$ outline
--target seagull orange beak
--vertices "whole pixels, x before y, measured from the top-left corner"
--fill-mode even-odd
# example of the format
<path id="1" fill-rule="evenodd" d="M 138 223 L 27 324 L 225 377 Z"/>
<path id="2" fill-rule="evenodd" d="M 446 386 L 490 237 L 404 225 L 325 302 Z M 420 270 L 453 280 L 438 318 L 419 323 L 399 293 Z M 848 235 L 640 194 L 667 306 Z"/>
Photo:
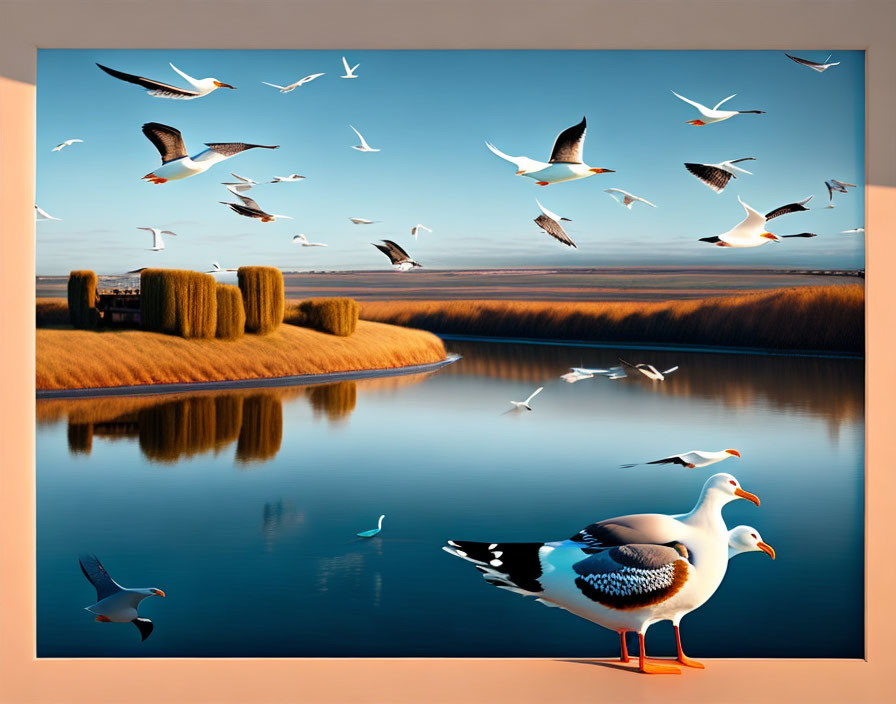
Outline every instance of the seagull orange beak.
<path id="1" fill-rule="evenodd" d="M 614 170 L 599 168 L 590 168 L 589 171 L 595 173 L 612 173 L 616 172 Z"/>
<path id="2" fill-rule="evenodd" d="M 229 84 L 217 81 L 214 81 L 215 86 L 219 88 L 224 88 L 235 89 L 235 87 Z"/>
<path id="3" fill-rule="evenodd" d="M 760 506 L 760 500 L 757 496 L 738 487 L 734 492 L 735 496 L 748 500 L 754 503 L 757 507 Z"/>
<path id="4" fill-rule="evenodd" d="M 776 242 L 780 240 L 779 239 L 778 236 L 774 235 L 775 234 L 769 232 L 765 232 L 760 235 L 762 237 Z"/>
<path id="5" fill-rule="evenodd" d="M 757 547 L 761 550 L 765 552 L 774 560 L 776 555 L 775 550 L 771 546 L 761 541 L 757 543 Z"/>
<path id="6" fill-rule="evenodd" d="M 741 457 L 741 455 L 738 450 L 730 449 L 726 449 L 725 452 L 734 456 Z"/>
<path id="7" fill-rule="evenodd" d="M 527 172 L 524 170 L 519 170 L 514 174 L 517 175 L 523 175 Z"/>
<path id="8" fill-rule="evenodd" d="M 160 589 L 156 589 L 152 591 L 155 593 L 154 594 L 162 597 L 166 597 L 166 595 L 164 591 Z"/>

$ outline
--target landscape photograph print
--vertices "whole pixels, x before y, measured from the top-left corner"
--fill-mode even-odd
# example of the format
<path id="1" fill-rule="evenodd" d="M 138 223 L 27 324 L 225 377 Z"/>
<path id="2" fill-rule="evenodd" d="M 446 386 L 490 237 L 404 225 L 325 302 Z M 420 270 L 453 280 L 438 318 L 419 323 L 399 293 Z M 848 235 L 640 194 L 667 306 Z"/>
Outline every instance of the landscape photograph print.
<path id="1" fill-rule="evenodd" d="M 718 658 L 863 658 L 865 650 L 865 53 L 861 51 L 509 51 L 40 49 L 37 54 L 36 199 L 36 657 L 41 658 L 587 658 L 638 674 L 698 676 Z"/>

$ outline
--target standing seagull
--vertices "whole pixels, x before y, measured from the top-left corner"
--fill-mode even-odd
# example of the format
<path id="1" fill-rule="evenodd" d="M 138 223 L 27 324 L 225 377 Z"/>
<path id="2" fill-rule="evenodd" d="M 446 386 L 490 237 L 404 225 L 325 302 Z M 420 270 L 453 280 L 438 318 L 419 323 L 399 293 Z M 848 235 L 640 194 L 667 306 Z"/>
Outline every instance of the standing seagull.
<path id="1" fill-rule="evenodd" d="M 48 220 L 52 220 L 61 221 L 61 219 L 52 216 L 42 209 L 39 206 L 35 205 L 36 221 Z"/>
<path id="2" fill-rule="evenodd" d="M 241 143 L 204 143 L 209 148 L 192 157 L 188 157 L 181 132 L 175 128 L 160 123 L 152 122 L 143 125 L 142 131 L 159 152 L 162 160 L 162 166 L 141 178 L 156 184 L 163 184 L 170 180 L 182 179 L 204 172 L 217 163 L 252 148 L 278 149 L 279 145 L 271 146 Z"/>
<path id="3" fill-rule="evenodd" d="M 261 208 L 254 199 L 243 195 L 229 187 L 227 188 L 242 201 L 242 204 L 226 202 L 219 203 L 226 205 L 238 214 L 247 217 L 260 219 L 263 222 L 270 222 L 279 219 L 292 219 L 291 216 L 272 214 L 268 213 Z"/>
<path id="4" fill-rule="evenodd" d="M 139 617 L 137 611 L 140 601 L 151 596 L 166 596 L 163 590 L 156 588 L 124 588 L 113 580 L 95 555 L 85 555 L 78 558 L 83 574 L 97 590 L 97 603 L 84 608 L 92 613 L 97 614 L 95 622 L 133 623 L 141 633 L 141 641 L 146 641 L 153 629 L 153 622 L 149 619 Z"/>
<path id="5" fill-rule="evenodd" d="M 534 410 L 529 405 L 533 398 L 540 393 L 543 389 L 543 387 L 539 387 L 524 401 L 509 401 L 514 407 L 515 411 L 516 410 L 524 409 L 528 411 Z"/>
<path id="6" fill-rule="evenodd" d="M 813 197 L 811 196 L 806 199 L 780 207 L 764 215 L 760 213 L 745 203 L 738 196 L 738 200 L 747 213 L 747 217 L 734 228 L 718 236 L 700 238 L 699 241 L 709 242 L 718 246 L 742 248 L 759 246 L 765 244 L 769 241 L 780 242 L 780 237 L 772 233 L 765 231 L 767 221 L 775 217 L 789 213 L 810 210 L 804 206 Z"/>
<path id="7" fill-rule="evenodd" d="M 687 170 L 717 193 L 721 193 L 732 177 L 737 178 L 736 171 L 750 175 L 753 173 L 741 168 L 732 165 L 749 160 L 755 160 L 755 158 L 749 157 L 726 161 L 715 164 L 693 163 L 684 163 Z"/>
<path id="8" fill-rule="evenodd" d="M 764 114 L 765 111 L 757 110 L 738 111 L 730 110 L 719 110 L 718 108 L 727 101 L 736 96 L 736 93 L 729 96 L 718 103 L 715 107 L 711 109 L 695 101 L 691 100 L 671 91 L 677 97 L 695 107 L 700 113 L 703 119 L 692 120 L 685 123 L 697 126 L 702 126 L 726 120 L 738 114 Z"/>
<path id="9" fill-rule="evenodd" d="M 60 151 L 64 148 L 69 146 L 75 143 L 82 143 L 84 140 L 75 138 L 76 139 L 69 139 L 61 143 L 54 147 L 51 151 L 55 152 Z"/>
<path id="10" fill-rule="evenodd" d="M 161 230 L 157 228 L 149 227 L 136 227 L 139 229 L 152 232 L 153 236 L 153 247 L 148 251 L 160 251 L 165 249 L 165 245 L 162 236 L 162 234 L 177 236 L 177 233 L 169 230 Z"/>
<path id="11" fill-rule="evenodd" d="M 356 64 L 354 67 L 350 67 L 345 57 L 343 55 L 342 60 L 346 75 L 340 76 L 340 78 L 347 79 L 352 79 L 359 77 L 353 73 L 359 68 L 360 64 Z"/>
<path id="12" fill-rule="evenodd" d="M 665 381 L 666 376 L 677 370 L 679 368 L 677 365 L 661 372 L 656 369 L 653 365 L 641 363 L 635 364 L 626 361 L 621 358 L 618 359 L 623 365 L 641 373 L 649 379 L 656 381 Z"/>
<path id="13" fill-rule="evenodd" d="M 790 55 L 785 53 L 786 56 L 798 64 L 804 65 L 820 73 L 822 73 L 829 68 L 840 64 L 840 62 L 828 63 L 832 55 L 829 55 L 824 62 L 815 62 Z"/>
<path id="14" fill-rule="evenodd" d="M 412 236 L 417 237 L 419 230 L 424 230 L 432 234 L 433 230 L 421 224 L 416 224 L 411 230 Z"/>
<path id="15" fill-rule="evenodd" d="M 386 255 L 398 271 L 406 271 L 413 268 L 422 268 L 422 265 L 410 258 L 406 251 L 393 241 L 389 240 L 382 240 L 383 244 L 370 243 Z"/>
<path id="16" fill-rule="evenodd" d="M 708 451 L 694 450 L 667 457 L 657 460 L 644 463 L 642 464 L 677 464 L 689 469 L 705 467 L 730 458 L 731 456 L 741 457 L 740 453 L 736 450 L 732 449 L 717 451 Z M 637 466 L 643 463 L 622 464 L 621 468 L 629 468 Z"/>
<path id="17" fill-rule="evenodd" d="M 146 78 L 122 72 L 104 66 L 97 63 L 98 67 L 110 75 L 120 80 L 135 84 L 147 89 L 149 95 L 155 97 L 187 100 L 202 97 L 220 88 L 235 89 L 232 85 L 221 82 L 214 78 L 195 79 L 176 68 L 173 64 L 169 63 L 172 69 L 179 74 L 192 86 L 194 90 L 180 88 Z"/>
<path id="18" fill-rule="evenodd" d="M 825 208 L 833 208 L 833 192 L 848 193 L 847 188 L 850 187 L 856 187 L 856 184 L 841 182 L 835 179 L 824 181 L 829 193 L 829 205 Z"/>
<path id="19" fill-rule="evenodd" d="M 290 92 L 306 83 L 310 82 L 321 76 L 325 75 L 323 72 L 306 76 L 295 82 L 287 86 L 282 86 L 266 82 L 261 82 L 264 84 L 278 89 L 282 93 L 286 93 Z"/>
<path id="20" fill-rule="evenodd" d="M 361 141 L 361 144 L 356 146 L 352 146 L 353 149 L 363 152 L 379 152 L 380 149 L 371 148 L 362 135 L 351 125 L 348 126 L 354 131 Z"/>
<path id="21" fill-rule="evenodd" d="M 306 178 L 305 177 L 295 173 L 288 176 L 284 177 L 275 176 L 270 182 L 271 183 L 294 182 L 298 182 Z"/>
<path id="22" fill-rule="evenodd" d="M 631 210 L 634 203 L 639 202 L 643 203 L 651 207 L 656 208 L 656 206 L 650 202 L 642 198 L 617 188 L 604 189 L 613 199 L 622 204 L 628 209 Z M 621 201 L 617 193 L 622 196 Z"/>
<path id="23" fill-rule="evenodd" d="M 533 220 L 534 222 L 548 234 L 562 243 L 573 248 L 577 248 L 575 243 L 571 239 L 560 224 L 560 221 L 571 221 L 569 218 L 563 217 L 553 212 L 548 210 L 536 199 L 536 203 L 543 213 Z"/>
<path id="24" fill-rule="evenodd" d="M 294 244 L 299 244 L 303 247 L 327 247 L 328 245 L 324 243 L 318 243 L 310 242 L 307 238 L 305 234 L 301 233 L 294 236 L 292 240 Z"/>
<path id="25" fill-rule="evenodd" d="M 496 155 L 516 165 L 518 169 L 516 174 L 532 178 L 541 186 L 589 177 L 597 173 L 613 173 L 613 169 L 593 168 L 583 162 L 583 149 L 587 126 L 585 116 L 580 123 L 564 130 L 557 136 L 548 163 L 542 162 L 523 156 L 509 156 L 487 141 L 486 146 Z"/>

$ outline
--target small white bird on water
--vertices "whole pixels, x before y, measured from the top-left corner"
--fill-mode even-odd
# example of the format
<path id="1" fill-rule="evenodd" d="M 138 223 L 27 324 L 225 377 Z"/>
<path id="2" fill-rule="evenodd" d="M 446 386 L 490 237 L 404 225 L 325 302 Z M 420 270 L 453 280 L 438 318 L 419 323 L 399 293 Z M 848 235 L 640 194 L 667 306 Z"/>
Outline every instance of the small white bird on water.
<path id="1" fill-rule="evenodd" d="M 153 233 L 153 245 L 148 251 L 160 251 L 165 249 L 165 244 L 162 237 L 162 234 L 177 236 L 177 233 L 169 230 L 160 230 L 159 228 L 149 227 L 137 227 L 137 229 L 149 231 Z"/>
<path id="2" fill-rule="evenodd" d="M 433 230 L 421 224 L 416 224 L 411 230 L 412 236 L 417 237 L 419 230 L 424 230 L 432 234 Z"/>
<path id="3" fill-rule="evenodd" d="M 523 409 L 530 411 L 534 410 L 529 405 L 533 398 L 540 393 L 543 389 L 543 387 L 539 387 L 524 401 L 510 401 L 516 410 Z"/>
<path id="4" fill-rule="evenodd" d="M 269 182 L 272 183 L 297 182 L 306 179 L 301 175 L 295 173 L 285 177 L 276 176 Z"/>
<path id="5" fill-rule="evenodd" d="M 359 68 L 360 64 L 356 64 L 354 67 L 350 67 L 345 57 L 343 55 L 342 60 L 345 71 L 345 75 L 340 76 L 340 78 L 347 79 L 354 79 L 359 77 L 353 73 Z"/>
<path id="6" fill-rule="evenodd" d="M 536 199 L 537 205 L 543 213 L 533 220 L 537 225 L 553 238 L 570 247 L 577 248 L 574 242 L 565 231 L 560 223 L 562 221 L 567 221 L 571 222 L 571 219 L 562 216 L 547 209 Z"/>
<path id="7" fill-rule="evenodd" d="M 516 174 L 534 179 L 537 184 L 541 186 L 589 177 L 597 173 L 612 173 L 613 169 L 593 168 L 583 162 L 583 149 L 587 126 L 585 116 L 580 123 L 564 130 L 556 137 L 549 162 L 542 162 L 523 156 L 511 156 L 502 152 L 487 141 L 486 146 L 496 155 L 516 165 L 518 170 Z"/>
<path id="8" fill-rule="evenodd" d="M 359 138 L 362 144 L 356 146 L 352 146 L 353 149 L 363 152 L 378 152 L 382 150 L 378 149 L 375 149 L 369 146 L 369 145 L 359 131 L 351 125 L 349 125 Z"/>
<path id="9" fill-rule="evenodd" d="M 637 466 L 640 464 L 677 464 L 690 469 L 705 467 L 730 458 L 731 456 L 741 457 L 739 451 L 731 449 L 716 451 L 710 451 L 694 450 L 666 457 L 658 460 L 641 463 L 635 463 L 619 465 L 623 468 L 629 468 Z"/>
<path id="10" fill-rule="evenodd" d="M 286 86 L 281 86 L 276 84 L 265 82 L 261 82 L 264 84 L 278 89 L 282 93 L 288 93 L 301 86 L 312 81 L 321 76 L 325 75 L 323 72 L 306 76 L 293 83 Z"/>
<path id="11" fill-rule="evenodd" d="M 85 140 L 79 139 L 69 139 L 54 147 L 51 151 L 55 152 L 60 151 L 64 148 L 69 146 L 75 143 L 81 143 Z"/>
<path id="12" fill-rule="evenodd" d="M 643 203 L 651 207 L 656 208 L 654 204 L 642 198 L 620 189 L 616 188 L 604 189 L 613 199 L 622 204 L 628 209 L 631 210 L 634 203 L 639 202 Z"/>
<path id="13" fill-rule="evenodd" d="M 360 532 L 356 534 L 358 537 L 367 538 L 371 538 L 375 536 L 381 532 L 383 521 L 386 515 L 381 515 L 378 520 L 378 523 L 376 528 Z"/>
<path id="14" fill-rule="evenodd" d="M 139 76 L 129 74 L 106 67 L 97 63 L 98 67 L 108 74 L 120 80 L 135 84 L 146 89 L 148 94 L 153 97 L 188 100 L 202 97 L 220 88 L 235 89 L 232 85 L 221 82 L 214 78 L 194 79 L 170 63 L 171 68 L 180 75 L 192 86 L 194 90 L 184 89 Z"/>
<path id="15" fill-rule="evenodd" d="M 35 204 L 36 221 L 52 220 L 61 221 L 61 219 L 50 215 L 45 211 Z"/>
<path id="16" fill-rule="evenodd" d="M 639 372 L 652 381 L 665 381 L 666 376 L 679 369 L 677 365 L 661 372 L 655 367 L 649 364 L 641 363 L 634 364 L 619 358 L 619 360 L 624 366 Z"/>
<path id="17" fill-rule="evenodd" d="M 719 110 L 718 108 L 726 102 L 736 96 L 736 93 L 729 96 L 718 103 L 711 109 L 697 102 L 684 97 L 678 94 L 674 91 L 670 91 L 677 97 L 683 101 L 693 106 L 700 112 L 702 119 L 690 120 L 685 123 L 697 126 L 702 126 L 723 121 L 739 114 L 764 114 L 765 111 L 757 110 L 735 111 L 737 110 Z"/>
<path id="18" fill-rule="evenodd" d="M 301 233 L 294 236 L 292 240 L 294 244 L 299 244 L 304 247 L 324 247 L 329 246 L 324 243 L 320 243 L 310 242 L 307 238 L 305 234 Z"/>
<path id="19" fill-rule="evenodd" d="M 808 67 L 820 73 L 822 73 L 829 68 L 840 64 L 840 62 L 827 63 L 833 55 L 829 55 L 823 62 L 816 62 L 809 60 L 796 57 L 785 53 L 786 56 L 797 63 Z"/>
<path id="20" fill-rule="evenodd" d="M 810 210 L 804 205 L 813 197 L 811 196 L 801 201 L 785 205 L 763 215 L 745 203 L 738 197 L 739 202 L 747 213 L 747 217 L 732 229 L 718 236 L 699 238 L 699 241 L 707 242 L 722 247 L 730 247 L 743 248 L 763 245 L 770 241 L 779 243 L 781 237 L 765 230 L 767 221 L 781 215 Z"/>
<path id="21" fill-rule="evenodd" d="M 143 124 L 142 131 L 159 152 L 163 165 L 141 178 L 157 185 L 168 181 L 186 178 L 204 172 L 217 163 L 252 148 L 277 149 L 279 145 L 272 146 L 241 143 L 206 143 L 207 149 L 192 157 L 188 156 L 181 132 L 175 128 L 156 122 Z"/>
<path id="22" fill-rule="evenodd" d="M 151 619 L 139 617 L 137 610 L 141 600 L 151 596 L 166 597 L 165 592 L 157 588 L 124 588 L 113 580 L 95 555 L 85 555 L 78 558 L 83 574 L 96 589 L 98 602 L 84 609 L 96 615 L 95 622 L 133 623 L 141 633 L 141 641 L 145 641 L 154 629 Z"/>
<path id="23" fill-rule="evenodd" d="M 752 173 L 742 168 L 733 165 L 748 160 L 755 160 L 755 158 L 749 157 L 720 162 L 716 164 L 694 163 L 684 163 L 686 169 L 701 181 L 717 193 L 721 193 L 730 180 L 737 177 L 736 172 L 752 175 Z"/>

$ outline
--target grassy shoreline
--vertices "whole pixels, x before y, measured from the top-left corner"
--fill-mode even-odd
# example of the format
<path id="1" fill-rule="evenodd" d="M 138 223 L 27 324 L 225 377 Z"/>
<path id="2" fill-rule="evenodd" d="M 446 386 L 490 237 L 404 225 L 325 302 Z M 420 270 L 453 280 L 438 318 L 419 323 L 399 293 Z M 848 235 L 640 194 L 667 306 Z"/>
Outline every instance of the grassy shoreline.
<path id="1" fill-rule="evenodd" d="M 864 350 L 864 287 L 859 285 L 781 288 L 732 296 L 657 302 L 532 302 L 493 300 L 469 301 L 435 301 L 361 302 L 361 315 L 363 319 L 423 329 L 440 334 L 616 343 L 638 343 L 760 348 L 772 350 L 806 350 L 862 354 Z"/>
<path id="2" fill-rule="evenodd" d="M 251 379 L 372 369 L 395 368 L 442 361 L 446 355 L 443 343 L 432 333 L 361 320 L 352 337 L 339 337 L 285 324 L 269 335 L 247 335 L 237 340 L 198 340 L 135 330 L 82 331 L 57 323 L 57 327 L 36 329 L 36 388 L 41 389 L 67 389 L 166 383 L 181 383 Z"/>

